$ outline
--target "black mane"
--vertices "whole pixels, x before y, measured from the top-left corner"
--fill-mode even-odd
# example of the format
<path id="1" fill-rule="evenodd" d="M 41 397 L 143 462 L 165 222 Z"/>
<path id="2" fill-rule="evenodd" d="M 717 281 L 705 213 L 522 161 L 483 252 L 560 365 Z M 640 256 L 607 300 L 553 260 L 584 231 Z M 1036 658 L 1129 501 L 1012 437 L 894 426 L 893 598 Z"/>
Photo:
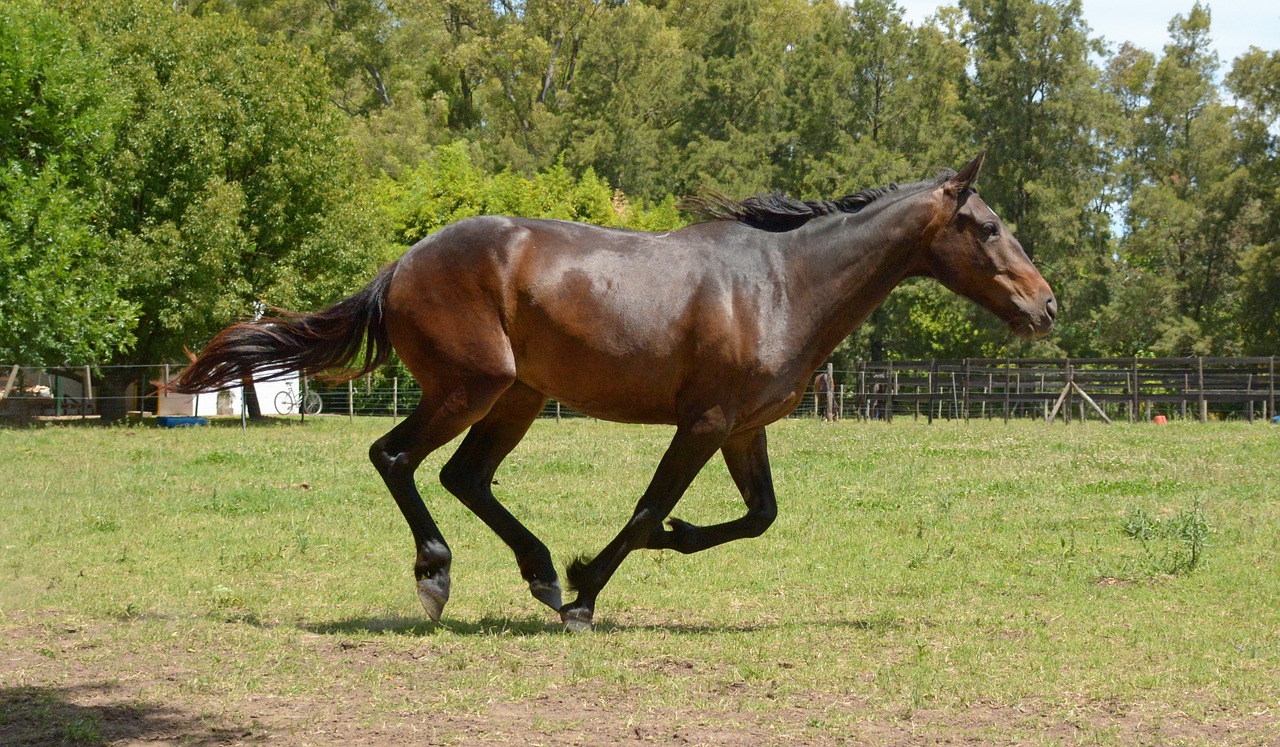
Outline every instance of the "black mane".
<path id="1" fill-rule="evenodd" d="M 781 232 L 793 230 L 818 217 L 838 213 L 856 213 L 883 196 L 897 191 L 910 192 L 933 187 L 955 176 L 955 171 L 945 170 L 935 179 L 900 187 L 896 184 L 874 188 L 828 200 L 800 200 L 779 192 L 753 196 L 742 200 L 735 200 L 716 192 L 682 201 L 681 208 L 709 220 L 732 220 L 763 230 Z"/>

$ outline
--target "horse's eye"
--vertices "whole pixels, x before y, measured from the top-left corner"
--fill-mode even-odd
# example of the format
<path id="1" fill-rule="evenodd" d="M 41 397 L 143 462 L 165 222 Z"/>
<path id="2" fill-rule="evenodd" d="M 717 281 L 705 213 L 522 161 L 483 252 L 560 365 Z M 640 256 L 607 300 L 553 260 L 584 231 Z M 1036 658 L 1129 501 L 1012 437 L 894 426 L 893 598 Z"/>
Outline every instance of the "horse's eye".
<path id="1" fill-rule="evenodd" d="M 985 223 L 980 227 L 984 238 L 989 239 L 994 237 L 999 233 L 999 229 L 996 223 L 990 221 Z"/>

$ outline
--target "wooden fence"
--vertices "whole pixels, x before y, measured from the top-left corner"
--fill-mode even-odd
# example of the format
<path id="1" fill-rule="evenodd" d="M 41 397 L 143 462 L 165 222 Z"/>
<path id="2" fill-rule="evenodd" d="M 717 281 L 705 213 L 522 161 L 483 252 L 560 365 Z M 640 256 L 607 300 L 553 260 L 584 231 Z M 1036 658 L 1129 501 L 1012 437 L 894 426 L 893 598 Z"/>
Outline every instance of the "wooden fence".
<path id="1" fill-rule="evenodd" d="M 845 418 L 884 419 L 906 416 L 929 419 L 1023 418 L 1147 420 L 1159 415 L 1175 418 L 1256 420 L 1276 417 L 1276 357 L 1261 358 L 987 359 L 907 361 L 859 361 L 853 370 L 833 370 L 836 391 L 834 412 Z M 95 417 L 103 397 L 96 384 L 100 372 L 86 367 L 47 369 L 2 366 L 0 370 L 0 419 Z M 347 385 L 314 388 L 323 401 L 323 412 L 332 415 L 385 415 L 397 419 L 416 406 L 419 393 L 413 380 L 365 378 Z M 166 377 L 166 366 L 137 367 L 129 376 L 138 383 L 124 394 L 128 409 L 153 410 L 156 402 L 145 383 Z M 811 388 L 793 415 L 802 418 L 828 412 Z M 543 417 L 573 417 L 577 414 L 553 401 L 544 409 Z M 262 411 L 272 414 L 269 396 Z M 298 381 L 295 392 L 307 385 Z"/>
<path id="2" fill-rule="evenodd" d="M 986 359 L 858 362 L 855 371 L 836 372 L 843 384 L 839 398 L 843 416 L 890 420 L 895 416 L 955 419 L 1010 417 L 1122 419 L 1132 422 L 1157 416 L 1195 418 L 1204 423 L 1211 418 L 1265 419 L 1276 415 L 1276 357 L 1247 358 Z"/>

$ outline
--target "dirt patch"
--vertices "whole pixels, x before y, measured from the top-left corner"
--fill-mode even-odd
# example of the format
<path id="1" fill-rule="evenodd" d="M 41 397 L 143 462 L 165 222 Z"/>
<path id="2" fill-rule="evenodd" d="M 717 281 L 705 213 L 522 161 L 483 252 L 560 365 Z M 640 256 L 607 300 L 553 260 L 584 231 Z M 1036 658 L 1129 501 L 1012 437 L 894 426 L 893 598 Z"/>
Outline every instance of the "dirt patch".
<path id="1" fill-rule="evenodd" d="M 238 743 L 251 733 L 238 728 L 204 723 L 202 718 L 182 703 L 167 705 L 136 700 L 124 689 L 109 683 L 77 683 L 62 687 L 32 686 L 0 687 L 0 744 L 37 747 L 73 744 L 182 744 L 209 745 Z"/>
<path id="2" fill-rule="evenodd" d="M 351 745 L 721 745 L 725 746 L 873 744 L 891 746 L 1008 744 L 1034 740 L 1046 744 L 1165 745 L 1169 744 L 1266 745 L 1280 742 L 1280 729 L 1273 713 L 1182 712 L 1160 704 L 1081 700 L 1073 703 L 978 703 L 963 707 L 892 711 L 852 694 L 827 691 L 773 694 L 767 685 L 729 682 L 685 703 L 655 705 L 637 685 L 594 677 L 546 688 L 513 700 L 500 687 L 477 684 L 456 703 L 414 678 L 432 677 L 432 660 L 380 641 L 305 633 L 293 640 L 332 672 L 332 681 L 295 688 L 286 674 L 267 676 L 258 691 L 220 693 L 217 687 L 191 685 L 207 668 L 200 658 L 210 653 L 185 645 L 143 647 L 121 634 L 130 624 L 116 621 L 76 623 L 47 619 L 0 627 L 0 745 Z M 697 666 L 670 655 L 636 661 L 639 668 L 682 681 L 697 674 Z M 450 647 L 441 645 L 433 653 L 437 665 Z M 552 680 L 560 680 L 562 669 L 552 669 Z M 385 678 L 387 664 L 400 668 Z"/>

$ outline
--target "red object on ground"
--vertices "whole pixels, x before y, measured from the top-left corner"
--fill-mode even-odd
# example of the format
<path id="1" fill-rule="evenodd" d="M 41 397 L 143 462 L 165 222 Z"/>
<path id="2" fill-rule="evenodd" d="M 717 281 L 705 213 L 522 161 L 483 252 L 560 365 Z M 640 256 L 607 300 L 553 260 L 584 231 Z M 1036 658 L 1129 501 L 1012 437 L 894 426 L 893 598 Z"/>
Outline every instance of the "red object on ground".
<path id="1" fill-rule="evenodd" d="M 1166 416 L 1162 415 L 1157 415 L 1153 417 L 1153 422 L 1158 425 L 1163 425 L 1167 424 L 1167 420 Z"/>

